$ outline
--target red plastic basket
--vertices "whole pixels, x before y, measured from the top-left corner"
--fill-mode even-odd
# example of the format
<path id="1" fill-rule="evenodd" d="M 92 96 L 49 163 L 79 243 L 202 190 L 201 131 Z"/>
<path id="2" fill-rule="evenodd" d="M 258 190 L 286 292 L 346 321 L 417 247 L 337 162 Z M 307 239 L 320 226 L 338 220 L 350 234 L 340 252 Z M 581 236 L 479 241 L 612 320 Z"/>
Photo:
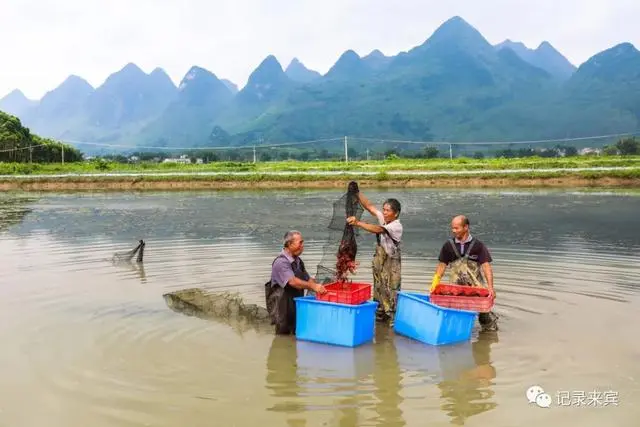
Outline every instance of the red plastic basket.
<path id="1" fill-rule="evenodd" d="M 439 284 L 430 295 L 430 299 L 433 304 L 443 307 L 457 309 L 479 312 L 489 312 L 493 307 L 495 299 L 491 297 L 488 289 L 477 287 L 456 285 L 444 284 Z"/>
<path id="2" fill-rule="evenodd" d="M 324 286 L 328 291 L 322 295 L 317 294 L 316 298 L 321 301 L 339 303 L 353 305 L 357 305 L 368 301 L 371 297 L 371 292 L 372 284 L 363 283 L 337 282 L 333 282 Z"/>

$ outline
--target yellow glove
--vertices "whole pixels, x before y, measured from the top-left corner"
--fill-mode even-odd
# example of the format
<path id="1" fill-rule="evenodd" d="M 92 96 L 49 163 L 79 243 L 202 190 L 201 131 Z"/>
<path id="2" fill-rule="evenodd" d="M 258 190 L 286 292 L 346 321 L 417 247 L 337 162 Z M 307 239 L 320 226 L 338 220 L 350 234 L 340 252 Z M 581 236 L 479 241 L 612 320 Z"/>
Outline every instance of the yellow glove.
<path id="1" fill-rule="evenodd" d="M 437 273 L 435 274 L 434 274 L 432 282 L 430 289 L 430 293 L 432 293 L 440 282 L 441 276 L 440 277 Z"/>

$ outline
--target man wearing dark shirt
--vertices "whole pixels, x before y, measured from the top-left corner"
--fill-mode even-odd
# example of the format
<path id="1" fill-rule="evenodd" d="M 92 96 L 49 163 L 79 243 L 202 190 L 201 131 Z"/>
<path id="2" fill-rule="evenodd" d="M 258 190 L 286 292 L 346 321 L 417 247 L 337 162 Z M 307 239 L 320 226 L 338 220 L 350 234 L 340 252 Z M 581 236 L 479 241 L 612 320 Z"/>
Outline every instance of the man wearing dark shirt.
<path id="1" fill-rule="evenodd" d="M 430 291 L 433 292 L 448 267 L 450 268 L 450 284 L 484 287 L 488 288 L 491 295 L 495 299 L 495 292 L 493 284 L 492 257 L 485 244 L 470 234 L 468 217 L 460 215 L 453 218 L 451 225 L 453 237 L 445 242 L 441 249 L 438 260 L 439 260 L 433 279 Z M 484 330 L 497 330 L 497 316 L 492 312 L 479 313 L 479 320 Z"/>

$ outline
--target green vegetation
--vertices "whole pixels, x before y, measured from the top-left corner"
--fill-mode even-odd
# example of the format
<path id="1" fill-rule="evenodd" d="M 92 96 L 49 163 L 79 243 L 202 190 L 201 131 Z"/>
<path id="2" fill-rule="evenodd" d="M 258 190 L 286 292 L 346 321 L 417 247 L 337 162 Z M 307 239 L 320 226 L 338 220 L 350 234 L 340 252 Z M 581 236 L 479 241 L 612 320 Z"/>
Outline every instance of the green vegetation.
<path id="1" fill-rule="evenodd" d="M 62 144 L 58 142 L 31 134 L 29 129 L 22 126 L 21 122 L 17 117 L 9 115 L 0 111 L 0 169 L 4 170 L 4 173 L 25 173 L 24 170 L 30 170 L 24 166 L 29 162 L 46 163 L 62 161 L 64 150 L 64 159 L 71 162 L 78 161 L 82 158 L 80 151 L 70 145 Z M 13 162 L 7 164 L 2 162 Z"/>
<path id="2" fill-rule="evenodd" d="M 41 164 L 37 163 L 0 163 L 0 175 L 15 175 L 77 173 L 87 174 L 112 173 L 129 173 L 178 172 L 182 173 L 215 172 L 253 172 L 255 176 L 262 173 L 301 172 L 372 172 L 407 171 L 461 171 L 527 169 L 589 168 L 600 167 L 627 167 L 640 168 L 640 155 L 632 156 L 611 156 L 581 156 L 558 158 L 543 158 L 537 157 L 514 159 L 480 159 L 458 158 L 452 160 L 444 159 L 393 159 L 381 161 L 356 161 L 347 163 L 336 161 L 291 161 L 250 163 L 236 162 L 215 162 L 204 164 L 155 163 L 151 162 L 129 163 L 108 162 L 103 160 L 60 164 L 60 163 Z M 314 175 L 308 175 L 315 179 Z"/>
<path id="3" fill-rule="evenodd" d="M 261 173 L 242 175 L 223 174 L 217 175 L 198 175 L 194 174 L 171 176 L 121 176 L 117 175 L 103 176 L 67 176 L 58 178 L 54 180 L 46 176 L 39 176 L 26 180 L 19 180 L 20 183 L 127 183 L 133 184 L 147 182 L 191 182 L 250 183 L 272 183 L 276 182 L 304 186 L 304 183 L 341 182 L 347 182 L 351 180 L 389 182 L 429 181 L 436 184 L 447 180 L 462 181 L 472 180 L 476 182 L 489 181 L 497 179 L 510 182 L 515 182 L 523 180 L 538 180 L 544 185 L 544 180 L 555 179 L 577 179 L 596 180 L 606 178 L 626 180 L 633 180 L 632 184 L 636 186 L 640 177 L 640 168 L 625 170 L 601 171 L 532 171 L 512 173 L 505 173 L 498 170 L 487 174 L 477 175 L 464 173 L 453 176 L 444 173 L 425 176 L 419 176 L 407 174 L 389 174 L 383 171 L 372 175 L 364 176 L 353 173 L 347 173 L 336 175 L 308 175 L 292 172 L 288 174 L 272 175 Z M 16 182 L 16 177 L 0 178 L 0 182 Z"/>

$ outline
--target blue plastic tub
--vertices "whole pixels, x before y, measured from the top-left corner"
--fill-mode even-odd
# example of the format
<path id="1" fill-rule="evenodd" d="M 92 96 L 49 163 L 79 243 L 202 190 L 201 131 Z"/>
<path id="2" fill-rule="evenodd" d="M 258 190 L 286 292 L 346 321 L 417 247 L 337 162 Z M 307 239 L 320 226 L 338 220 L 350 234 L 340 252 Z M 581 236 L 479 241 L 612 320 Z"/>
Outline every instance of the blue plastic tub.
<path id="1" fill-rule="evenodd" d="M 400 291 L 398 295 L 394 331 L 401 335 L 432 345 L 439 345 L 450 344 L 470 340 L 472 329 L 477 316 L 476 312 L 446 308 L 432 304 L 428 295 L 411 292 Z"/>
<path id="2" fill-rule="evenodd" d="M 374 334 L 376 302 L 370 301 L 356 305 L 351 305 L 321 301 L 312 296 L 295 298 L 296 308 L 296 338 L 301 340 L 350 347 L 354 347 L 373 340 Z"/>

